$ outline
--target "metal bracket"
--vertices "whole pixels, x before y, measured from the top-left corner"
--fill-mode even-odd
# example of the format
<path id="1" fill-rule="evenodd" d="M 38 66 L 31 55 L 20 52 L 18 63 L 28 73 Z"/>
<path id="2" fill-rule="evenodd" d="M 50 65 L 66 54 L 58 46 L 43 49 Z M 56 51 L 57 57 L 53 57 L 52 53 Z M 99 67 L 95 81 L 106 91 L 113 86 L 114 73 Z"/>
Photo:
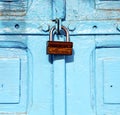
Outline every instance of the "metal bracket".
<path id="1" fill-rule="evenodd" d="M 52 19 L 55 20 L 56 18 L 60 19 L 65 20 L 66 14 L 66 0 L 52 0 L 52 10 L 53 14 L 52 15 Z"/>
<path id="2" fill-rule="evenodd" d="M 60 35 L 61 28 L 62 24 L 62 20 L 61 19 L 57 19 L 55 20 L 56 26 L 56 34 L 59 35 Z"/>

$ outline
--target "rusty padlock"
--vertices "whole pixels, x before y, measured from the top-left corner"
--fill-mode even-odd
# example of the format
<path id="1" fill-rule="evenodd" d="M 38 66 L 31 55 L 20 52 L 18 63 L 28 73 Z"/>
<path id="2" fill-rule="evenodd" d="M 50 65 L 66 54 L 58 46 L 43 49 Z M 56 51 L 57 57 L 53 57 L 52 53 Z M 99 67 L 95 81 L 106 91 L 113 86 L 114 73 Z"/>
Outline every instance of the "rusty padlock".
<path id="1" fill-rule="evenodd" d="M 70 42 L 69 33 L 67 28 L 63 26 L 61 26 L 61 29 L 64 30 L 64 31 L 66 35 L 66 41 L 54 41 L 53 38 L 53 32 L 54 32 L 56 28 L 54 27 L 50 30 L 49 41 L 47 41 L 47 54 L 52 54 L 56 55 L 54 54 L 63 55 L 72 55 L 72 50 L 73 44 L 74 43 Z"/>

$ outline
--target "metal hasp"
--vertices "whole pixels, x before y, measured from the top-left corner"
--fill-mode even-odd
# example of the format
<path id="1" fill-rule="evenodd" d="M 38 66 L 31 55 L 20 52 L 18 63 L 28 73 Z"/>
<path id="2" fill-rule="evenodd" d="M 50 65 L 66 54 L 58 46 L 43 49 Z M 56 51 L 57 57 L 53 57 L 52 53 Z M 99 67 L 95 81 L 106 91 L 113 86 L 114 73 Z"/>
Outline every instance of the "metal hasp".
<path id="1" fill-rule="evenodd" d="M 49 41 L 47 43 L 47 54 L 52 54 L 67 55 L 72 55 L 72 50 L 73 44 L 74 43 L 70 42 L 69 33 L 67 28 L 63 26 L 61 26 L 61 29 L 64 30 L 64 31 L 66 35 L 66 41 L 53 41 L 53 35 L 56 28 L 54 26 L 50 31 Z"/>
<path id="2" fill-rule="evenodd" d="M 58 19 L 64 20 L 66 16 L 66 0 L 52 0 L 52 13 L 53 11 L 52 16 L 53 20 Z"/>

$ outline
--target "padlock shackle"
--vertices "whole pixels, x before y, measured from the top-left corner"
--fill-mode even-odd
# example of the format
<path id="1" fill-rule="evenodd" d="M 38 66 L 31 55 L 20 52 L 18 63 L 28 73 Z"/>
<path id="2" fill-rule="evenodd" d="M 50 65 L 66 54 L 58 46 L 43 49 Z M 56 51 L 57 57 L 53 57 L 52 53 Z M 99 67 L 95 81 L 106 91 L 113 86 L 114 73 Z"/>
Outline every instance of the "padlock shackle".
<path id="1" fill-rule="evenodd" d="M 49 40 L 49 41 L 53 41 L 53 32 L 55 31 L 56 27 L 54 26 L 50 29 Z"/>
<path id="2" fill-rule="evenodd" d="M 64 26 L 61 26 L 61 29 L 64 30 L 64 31 L 66 35 L 66 42 L 70 42 L 69 33 L 68 29 Z M 55 28 L 57 27 L 53 26 L 50 31 L 49 40 L 49 41 L 53 41 L 53 35 L 54 33 L 53 32 L 57 29 Z"/>

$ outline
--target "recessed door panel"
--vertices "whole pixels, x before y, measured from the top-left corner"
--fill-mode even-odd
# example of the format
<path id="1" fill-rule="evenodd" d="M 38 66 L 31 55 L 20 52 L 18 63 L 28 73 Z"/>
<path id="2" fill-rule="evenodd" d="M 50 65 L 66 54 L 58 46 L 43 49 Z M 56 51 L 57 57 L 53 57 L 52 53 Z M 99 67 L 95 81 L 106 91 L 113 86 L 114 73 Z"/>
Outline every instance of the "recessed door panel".
<path id="1" fill-rule="evenodd" d="M 104 71 L 103 69 L 104 73 L 104 77 L 103 75 L 104 79 L 104 103 L 120 103 L 120 92 L 119 94 L 120 86 L 120 58 L 114 58 L 110 59 L 106 59 L 102 62 L 105 64 L 103 65 L 104 67 Z"/>
<path id="2" fill-rule="evenodd" d="M 29 85 L 29 79 L 31 79 L 31 78 L 28 71 L 28 61 L 29 51 L 25 51 L 27 50 L 21 47 L 22 42 L 20 45 L 19 42 L 14 42 L 13 41 L 13 45 L 12 42 L 6 42 L 7 46 L 9 46 L 11 47 L 6 48 L 6 45 L 3 44 L 1 49 L 0 47 L 0 114 L 4 114 L 11 113 L 9 114 L 16 113 L 20 113 L 22 114 L 26 112 L 27 114 L 28 104 L 30 103 L 30 99 L 31 95 L 29 95 L 29 87 L 32 85 Z M 16 43 L 16 45 L 14 45 L 14 43 Z M 24 46 L 23 44 L 22 46 Z"/>
<path id="3" fill-rule="evenodd" d="M 19 103 L 20 93 L 20 59 L 18 58 L 2 58 L 4 59 L 0 59 L 0 103 Z"/>
<path id="4" fill-rule="evenodd" d="M 101 49 L 96 49 L 96 74 L 95 78 L 96 80 L 96 106 L 98 115 L 103 115 L 107 113 L 108 112 L 114 115 L 116 115 L 120 114 L 120 95 L 119 91 L 120 87 L 120 48 L 99 48 Z M 117 114 L 113 114 L 116 112 L 117 112 Z"/>

